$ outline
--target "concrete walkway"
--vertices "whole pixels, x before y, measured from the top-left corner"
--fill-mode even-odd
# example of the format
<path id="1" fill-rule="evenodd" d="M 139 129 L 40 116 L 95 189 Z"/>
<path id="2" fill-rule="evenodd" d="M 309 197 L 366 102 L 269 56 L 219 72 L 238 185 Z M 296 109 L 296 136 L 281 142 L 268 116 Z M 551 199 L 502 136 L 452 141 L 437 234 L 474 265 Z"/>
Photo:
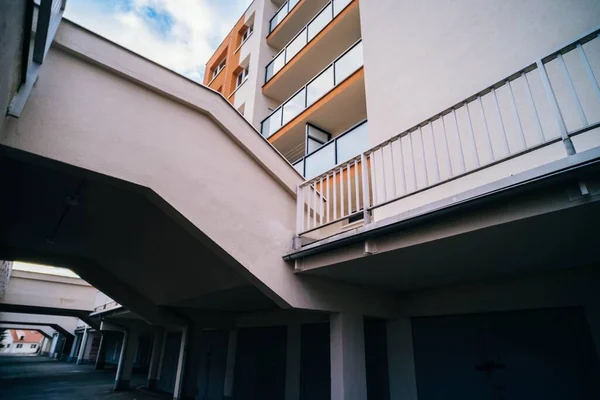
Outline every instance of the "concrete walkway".
<path id="1" fill-rule="evenodd" d="M 116 370 L 95 371 L 92 365 L 79 365 L 54 360 L 50 358 L 38 356 L 22 356 L 0 355 L 0 399 L 23 400 L 95 400 L 100 399 L 123 400 L 154 400 L 171 399 L 171 396 L 166 396 L 134 390 L 126 392 L 113 392 L 112 388 Z M 132 379 L 132 387 L 142 387 L 145 382 L 145 375 L 135 375 Z"/>

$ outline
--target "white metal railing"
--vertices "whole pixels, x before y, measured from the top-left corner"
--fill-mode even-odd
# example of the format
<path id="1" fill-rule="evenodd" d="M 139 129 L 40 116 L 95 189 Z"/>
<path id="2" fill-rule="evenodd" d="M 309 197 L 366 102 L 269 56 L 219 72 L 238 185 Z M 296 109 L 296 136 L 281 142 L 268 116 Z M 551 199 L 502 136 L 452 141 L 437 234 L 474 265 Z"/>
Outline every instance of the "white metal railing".
<path id="1" fill-rule="evenodd" d="M 600 127 L 600 87 L 597 78 L 600 74 L 600 29 L 596 29 L 573 42 L 457 104 L 435 115 L 423 122 L 298 186 L 297 193 L 297 236 L 327 228 L 326 235 L 337 232 L 331 225 L 342 224 L 351 217 L 364 216 L 364 224 L 370 223 L 372 210 L 434 187 L 558 142 L 562 141 L 567 156 L 576 153 L 571 137 Z M 541 164 L 549 161 L 542 159 Z"/>
<path id="2" fill-rule="evenodd" d="M 360 40 L 351 46 L 339 56 L 329 65 L 295 93 L 261 122 L 261 134 L 266 138 L 268 138 L 325 95 L 363 66 L 362 41 Z"/>
<path id="3" fill-rule="evenodd" d="M 294 57 L 319 33 L 344 9 L 353 1 L 351 0 L 331 0 L 309 22 L 274 58 L 266 67 L 265 74 L 265 84 L 275 75 Z"/>

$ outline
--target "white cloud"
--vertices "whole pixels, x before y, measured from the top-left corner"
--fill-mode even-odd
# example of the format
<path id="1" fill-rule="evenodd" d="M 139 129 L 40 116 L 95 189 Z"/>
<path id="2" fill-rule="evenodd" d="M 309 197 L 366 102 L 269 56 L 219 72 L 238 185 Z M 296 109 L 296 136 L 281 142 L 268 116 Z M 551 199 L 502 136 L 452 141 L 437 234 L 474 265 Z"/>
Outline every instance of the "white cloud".
<path id="1" fill-rule="evenodd" d="M 66 18 L 151 60 L 190 78 L 201 82 L 205 64 L 225 36 L 239 19 L 250 0 L 68 0 L 65 14 Z"/>

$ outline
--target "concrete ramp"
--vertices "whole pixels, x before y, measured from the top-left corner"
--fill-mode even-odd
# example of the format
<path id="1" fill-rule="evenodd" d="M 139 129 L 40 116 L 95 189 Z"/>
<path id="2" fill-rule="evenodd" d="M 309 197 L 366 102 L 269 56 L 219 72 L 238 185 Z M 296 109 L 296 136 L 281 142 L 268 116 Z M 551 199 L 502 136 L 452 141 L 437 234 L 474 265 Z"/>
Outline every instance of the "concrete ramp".
<path id="1" fill-rule="evenodd" d="M 94 286 L 148 321 L 184 324 L 168 310 L 176 306 L 185 312 L 232 313 L 265 310 L 282 307 L 329 311 L 351 309 L 368 315 L 391 316 L 396 306 L 392 296 L 351 285 L 295 276 L 292 265 L 282 261 L 295 233 L 295 187 L 303 180 L 290 164 L 218 94 L 151 63 L 68 22 L 63 22 L 42 69 L 40 78 L 20 118 L 6 121 L 0 156 L 0 167 L 15 173 L 0 177 L 0 184 L 14 195 L 1 199 L 1 216 L 7 223 L 0 228 L 0 256 L 69 267 Z"/>

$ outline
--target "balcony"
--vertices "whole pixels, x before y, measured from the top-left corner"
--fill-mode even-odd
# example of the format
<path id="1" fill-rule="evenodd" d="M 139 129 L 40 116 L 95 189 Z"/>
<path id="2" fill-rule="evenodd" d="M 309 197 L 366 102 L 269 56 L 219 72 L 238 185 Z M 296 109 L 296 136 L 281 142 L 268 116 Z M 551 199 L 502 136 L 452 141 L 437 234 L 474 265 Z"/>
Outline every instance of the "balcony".
<path id="1" fill-rule="evenodd" d="M 597 80 L 600 70 L 600 41 L 597 30 L 535 62 L 466 99 L 444 110 L 419 124 L 343 163 L 310 179 L 298 187 L 296 252 L 314 249 L 322 244 L 369 230 L 374 226 L 380 227 L 437 210 L 487 195 L 577 166 L 585 166 L 597 159 L 600 152 L 600 87 Z M 578 196 L 590 196 L 595 189 L 589 189 L 584 180 L 579 182 Z M 351 223 L 362 217 L 364 228 L 358 228 Z"/>
<path id="2" fill-rule="evenodd" d="M 356 156 L 368 148 L 368 124 L 366 119 L 355 126 L 306 155 L 292 165 L 301 174 L 308 179 L 321 174 L 342 162 L 344 162 Z"/>
<path id="3" fill-rule="evenodd" d="M 325 6 L 328 0 L 289 0 L 284 3 L 271 19 L 269 25 L 269 33 L 267 37 L 267 44 L 277 49 L 283 48 L 314 16 L 318 14 L 321 9 Z"/>
<path id="4" fill-rule="evenodd" d="M 279 149 L 281 153 L 289 159 L 295 159 L 290 153 L 300 145 L 304 143 L 304 132 L 306 123 L 311 123 L 328 132 L 333 136 L 337 136 L 362 120 L 366 119 L 366 106 L 364 86 L 364 76 L 362 68 L 362 42 L 358 41 L 286 101 L 261 123 L 261 134 Z"/>
<path id="5" fill-rule="evenodd" d="M 306 82 L 329 64 L 334 56 L 340 53 L 361 38 L 358 1 L 340 0 L 332 0 L 284 47 L 266 67 L 263 94 L 277 101 L 283 101 L 296 91 L 298 87 L 298 82 Z"/>

